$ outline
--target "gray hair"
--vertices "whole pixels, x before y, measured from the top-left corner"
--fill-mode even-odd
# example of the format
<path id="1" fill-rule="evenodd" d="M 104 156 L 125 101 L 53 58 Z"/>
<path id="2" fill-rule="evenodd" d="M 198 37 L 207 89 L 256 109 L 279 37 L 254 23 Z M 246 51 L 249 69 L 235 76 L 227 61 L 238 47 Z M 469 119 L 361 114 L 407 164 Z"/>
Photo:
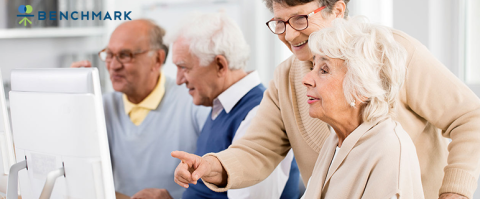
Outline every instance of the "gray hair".
<path id="1" fill-rule="evenodd" d="M 405 76 L 405 68 L 407 53 L 405 49 L 398 43 L 394 40 L 392 32 L 390 28 L 384 26 L 368 23 L 365 17 L 354 17 L 347 20 L 343 19 L 335 19 L 332 26 L 311 34 L 309 40 L 309 46 L 314 54 L 325 55 L 332 58 L 344 59 L 347 70 L 343 83 L 344 95 L 348 102 L 355 100 L 365 103 L 367 107 L 363 110 L 362 117 L 365 122 L 373 121 L 377 119 L 393 115 L 397 96 L 403 84 Z"/>
<path id="2" fill-rule="evenodd" d="M 178 29 L 167 36 L 168 43 L 172 43 L 181 38 L 185 39 L 188 43 L 190 52 L 200 60 L 200 66 L 206 66 L 212 62 L 216 55 L 221 55 L 225 56 L 229 64 L 230 70 L 244 69 L 249 58 L 249 48 L 239 27 L 231 18 L 222 13 L 201 13 L 195 12 L 185 17 L 185 18 Z"/>
<path id="3" fill-rule="evenodd" d="M 301 5 L 312 2 L 312 1 L 316 1 L 318 2 L 320 7 L 325 6 L 326 8 L 322 10 L 322 16 L 327 16 L 324 14 L 331 14 L 332 12 L 333 7 L 337 1 L 342 1 L 347 5 L 350 0 L 263 0 L 266 5 L 267 8 L 272 12 L 273 12 L 273 2 L 280 4 L 286 5 L 290 7 Z M 348 15 L 348 10 L 347 8 L 345 10 L 344 17 L 345 19 Z"/>
<path id="4" fill-rule="evenodd" d="M 169 50 L 168 46 L 164 44 L 164 37 L 166 33 L 166 32 L 163 28 L 156 24 L 153 20 L 147 19 L 139 19 L 149 24 L 150 26 L 149 36 L 150 38 L 150 47 L 151 49 L 160 50 L 160 49 L 164 50 L 165 54 L 165 55 L 164 64 Z"/>

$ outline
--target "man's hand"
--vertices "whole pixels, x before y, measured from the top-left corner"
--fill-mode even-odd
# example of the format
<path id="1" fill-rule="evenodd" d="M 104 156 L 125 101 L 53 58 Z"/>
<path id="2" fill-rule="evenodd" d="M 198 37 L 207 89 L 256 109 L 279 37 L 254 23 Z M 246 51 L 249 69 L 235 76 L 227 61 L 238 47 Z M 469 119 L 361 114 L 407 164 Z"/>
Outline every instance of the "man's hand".
<path id="1" fill-rule="evenodd" d="M 214 157 L 208 156 L 205 158 L 192 154 L 180 151 L 175 151 L 171 153 L 172 156 L 181 160 L 181 163 L 177 167 L 175 171 L 174 177 L 174 181 L 178 184 L 183 187 L 188 188 L 190 183 L 197 184 L 197 182 L 201 177 L 204 181 L 215 184 L 219 186 L 224 186 L 227 182 L 227 176 L 226 172 L 218 159 Z"/>
<path id="2" fill-rule="evenodd" d="M 457 194 L 453 193 L 444 193 L 440 195 L 439 199 L 468 199 L 468 198 L 462 195 Z"/>
<path id="3" fill-rule="evenodd" d="M 91 62 L 87 60 L 82 60 L 84 61 L 74 62 L 72 63 L 70 67 L 71 68 L 79 68 L 83 67 L 88 68 L 92 67 L 92 66 Z"/>
<path id="4" fill-rule="evenodd" d="M 140 191 L 131 197 L 131 199 L 173 199 L 170 195 L 168 191 L 166 189 L 148 188 Z"/>

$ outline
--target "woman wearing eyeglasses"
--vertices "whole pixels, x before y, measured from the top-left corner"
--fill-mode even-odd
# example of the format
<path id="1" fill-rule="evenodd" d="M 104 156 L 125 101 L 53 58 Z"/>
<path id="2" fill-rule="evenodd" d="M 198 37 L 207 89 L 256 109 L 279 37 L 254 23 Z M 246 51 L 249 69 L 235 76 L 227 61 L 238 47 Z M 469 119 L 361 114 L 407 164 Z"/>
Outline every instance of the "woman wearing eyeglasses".
<path id="1" fill-rule="evenodd" d="M 253 185 L 265 179 L 292 147 L 305 185 L 311 176 L 319 153 L 330 134 L 329 126 L 324 122 L 309 115 L 309 107 L 306 87 L 302 84 L 302 80 L 312 67 L 313 55 L 308 47 L 309 37 L 311 33 L 331 26 L 333 19 L 346 17 L 348 13 L 346 7 L 348 0 L 264 0 L 273 13 L 273 18 L 267 24 L 269 28 L 294 54 L 276 68 L 274 78 L 268 87 L 256 116 L 244 137 L 233 144 L 226 151 L 201 157 L 181 152 L 173 152 L 171 155 L 182 160 L 175 173 L 175 181 L 182 186 L 187 186 L 201 178 L 210 189 L 217 191 L 225 191 L 232 188 L 241 188 Z M 407 51 L 405 83 L 400 90 L 397 99 L 397 110 L 394 117 L 409 134 L 415 145 L 420 165 L 422 182 L 425 198 L 432 199 L 439 198 L 443 199 L 472 198 L 476 187 L 476 181 L 480 172 L 480 109 L 480 101 L 470 89 L 459 80 L 424 47 L 420 42 L 400 31 L 392 30 L 393 38 Z M 445 137 L 453 139 L 449 145 Z"/>

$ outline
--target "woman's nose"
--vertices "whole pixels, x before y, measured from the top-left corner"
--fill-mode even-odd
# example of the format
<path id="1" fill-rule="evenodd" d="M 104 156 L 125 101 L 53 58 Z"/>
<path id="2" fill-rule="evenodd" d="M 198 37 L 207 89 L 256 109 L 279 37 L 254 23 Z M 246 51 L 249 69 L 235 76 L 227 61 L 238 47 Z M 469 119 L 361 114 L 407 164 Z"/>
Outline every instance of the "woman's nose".
<path id="1" fill-rule="evenodd" d="M 286 41 L 290 42 L 292 44 L 293 44 L 292 42 L 294 42 L 296 38 L 299 34 L 299 31 L 298 31 L 294 29 L 288 24 L 286 24 L 285 35 L 285 37 Z"/>
<path id="2" fill-rule="evenodd" d="M 311 79 L 311 73 L 313 72 L 310 72 L 306 74 L 302 81 L 303 85 L 307 87 L 307 88 L 309 87 L 313 87 L 315 86 L 315 82 L 314 81 L 312 77 Z"/>

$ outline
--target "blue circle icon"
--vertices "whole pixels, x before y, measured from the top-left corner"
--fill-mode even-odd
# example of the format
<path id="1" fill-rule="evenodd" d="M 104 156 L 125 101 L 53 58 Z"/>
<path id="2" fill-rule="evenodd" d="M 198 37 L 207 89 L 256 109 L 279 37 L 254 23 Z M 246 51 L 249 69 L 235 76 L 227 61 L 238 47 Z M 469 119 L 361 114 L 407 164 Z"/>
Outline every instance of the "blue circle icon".
<path id="1" fill-rule="evenodd" d="M 19 12 L 23 14 L 23 13 L 27 12 L 25 11 L 27 10 L 25 5 L 20 5 L 18 9 Z"/>
<path id="2" fill-rule="evenodd" d="M 19 12 L 23 14 L 24 13 L 30 14 L 33 10 L 32 6 L 30 5 L 20 5 L 18 9 Z"/>

